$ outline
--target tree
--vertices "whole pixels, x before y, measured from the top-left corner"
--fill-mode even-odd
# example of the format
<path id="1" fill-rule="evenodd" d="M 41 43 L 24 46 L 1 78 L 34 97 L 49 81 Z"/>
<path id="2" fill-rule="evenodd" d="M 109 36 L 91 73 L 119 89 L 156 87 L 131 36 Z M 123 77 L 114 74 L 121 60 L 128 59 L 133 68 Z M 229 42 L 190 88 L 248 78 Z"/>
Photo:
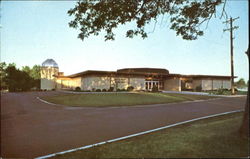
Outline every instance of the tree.
<path id="1" fill-rule="evenodd" d="M 32 79 L 31 83 L 29 83 L 33 86 L 32 87 L 40 88 L 40 67 L 39 65 L 35 65 L 31 68 L 28 66 L 26 66 L 22 67 L 22 71 L 26 72 Z"/>
<path id="2" fill-rule="evenodd" d="M 40 66 L 36 65 L 33 66 L 32 69 L 28 66 L 26 66 L 22 67 L 22 70 L 17 69 L 15 64 L 13 63 L 7 65 L 4 61 L 3 63 L 0 63 L 1 79 L 1 89 L 7 89 L 11 92 L 18 91 L 27 91 L 32 89 L 30 88 L 40 88 Z"/>
<path id="3" fill-rule="evenodd" d="M 206 0 L 202 1 L 176 0 L 125 0 L 80 0 L 76 5 L 76 6 L 68 11 L 68 14 L 76 18 L 69 23 L 70 27 L 79 29 L 80 31 L 78 37 L 83 40 L 91 35 L 98 35 L 102 31 L 106 31 L 105 40 L 114 40 L 115 36 L 113 30 L 118 27 L 121 23 L 122 25 L 131 22 L 136 22 L 136 27 L 127 31 L 126 34 L 127 37 L 131 38 L 135 35 L 141 35 L 142 39 L 147 37 L 147 32 L 145 31 L 145 27 L 149 22 L 153 20 L 157 23 L 157 18 L 162 15 L 169 14 L 170 16 L 170 21 L 171 25 L 170 29 L 175 30 L 177 35 L 182 36 L 183 39 L 188 40 L 195 40 L 199 36 L 203 35 L 201 25 L 205 22 L 210 20 L 212 16 L 216 14 L 216 7 L 220 5 L 220 4 L 224 4 L 223 10 L 221 16 L 227 15 L 224 10 L 225 6 L 225 2 L 222 2 L 222 0 Z"/>
<path id="4" fill-rule="evenodd" d="M 0 65 L 0 74 L 1 86 L 1 90 L 4 90 L 8 89 L 8 83 L 6 81 L 6 75 L 7 77 L 6 69 L 9 67 L 16 67 L 15 63 L 11 63 L 7 65 L 5 62 L 1 62 Z"/>
<path id="5" fill-rule="evenodd" d="M 5 76 L 6 78 L 6 74 L 5 69 L 7 68 L 7 64 L 5 62 L 1 62 L 0 65 L 0 78 L 1 86 L 1 90 L 6 89 L 7 89 L 7 85 L 5 81 L 4 80 Z"/>
<path id="6" fill-rule="evenodd" d="M 21 71 L 14 66 L 13 65 L 9 65 L 6 69 L 5 71 L 6 73 L 6 78 L 5 76 L 4 80 L 6 83 L 10 92 L 19 91 L 27 91 L 31 89 L 32 88 L 31 81 L 32 83 L 32 79 L 27 72 L 23 71 Z"/>
<path id="7" fill-rule="evenodd" d="M 240 80 L 235 83 L 236 87 L 242 89 L 242 88 L 246 88 L 247 86 L 247 85 L 243 78 L 240 78 L 242 79 L 238 79 Z"/>
<path id="8" fill-rule="evenodd" d="M 38 65 L 34 65 L 31 70 L 30 75 L 33 79 L 34 81 L 34 87 L 38 88 L 39 90 L 40 88 L 40 83 L 41 77 L 40 73 L 41 67 Z"/>
<path id="9" fill-rule="evenodd" d="M 249 95 L 250 87 L 249 82 L 248 80 L 248 85 L 247 100 L 245 105 L 245 109 L 243 118 L 241 126 L 239 131 L 242 136 L 249 136 Z M 249 65 L 250 60 L 249 59 L 249 46 L 248 49 L 246 52 L 248 59 L 249 62 L 248 63 Z"/>

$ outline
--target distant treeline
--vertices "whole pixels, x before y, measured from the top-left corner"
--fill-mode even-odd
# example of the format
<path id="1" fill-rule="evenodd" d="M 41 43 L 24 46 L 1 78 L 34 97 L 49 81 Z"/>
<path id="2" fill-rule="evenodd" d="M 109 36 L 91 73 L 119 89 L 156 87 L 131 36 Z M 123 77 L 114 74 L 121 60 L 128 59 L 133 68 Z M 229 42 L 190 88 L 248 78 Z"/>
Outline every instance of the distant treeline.
<path id="1" fill-rule="evenodd" d="M 6 64 L 5 62 L 1 62 L 0 65 L 0 70 L 1 86 L 1 90 L 9 90 L 10 92 L 19 91 L 39 90 L 40 88 L 40 66 L 38 65 L 34 65 L 31 69 L 29 66 L 25 66 L 20 69 L 17 68 L 15 63 Z"/>

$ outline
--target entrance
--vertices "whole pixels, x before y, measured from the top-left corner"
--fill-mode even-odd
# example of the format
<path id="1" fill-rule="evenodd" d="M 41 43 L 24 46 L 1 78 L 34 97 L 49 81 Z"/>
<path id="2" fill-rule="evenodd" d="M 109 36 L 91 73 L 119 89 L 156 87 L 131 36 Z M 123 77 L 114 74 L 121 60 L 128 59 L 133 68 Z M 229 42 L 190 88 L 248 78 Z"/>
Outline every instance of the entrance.
<path id="1" fill-rule="evenodd" d="M 146 90 L 151 91 L 152 91 L 153 86 L 154 87 L 157 87 L 159 91 L 162 87 L 162 82 L 158 81 L 145 81 L 145 84 Z"/>

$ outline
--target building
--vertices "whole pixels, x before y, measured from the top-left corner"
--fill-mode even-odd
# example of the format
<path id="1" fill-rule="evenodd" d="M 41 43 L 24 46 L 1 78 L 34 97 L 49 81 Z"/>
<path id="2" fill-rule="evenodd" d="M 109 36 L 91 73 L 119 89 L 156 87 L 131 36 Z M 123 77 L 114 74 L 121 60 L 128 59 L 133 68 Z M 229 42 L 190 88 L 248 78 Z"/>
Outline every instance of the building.
<path id="1" fill-rule="evenodd" d="M 136 90 L 140 90 L 151 91 L 153 87 L 157 87 L 159 91 L 160 90 L 173 91 L 197 91 L 216 90 L 222 88 L 226 89 L 230 89 L 231 85 L 230 81 L 231 77 L 229 76 L 205 75 L 191 75 L 171 74 L 167 69 L 157 68 L 130 68 L 120 69 L 116 71 L 101 71 L 89 70 L 67 76 L 64 75 L 63 72 L 59 72 L 59 68 L 57 63 L 52 59 L 48 59 L 42 63 L 41 72 L 41 90 L 64 89 L 74 89 L 79 86 L 83 90 L 94 91 L 98 89 L 103 90 L 118 90 L 127 89 L 130 85 Z"/>

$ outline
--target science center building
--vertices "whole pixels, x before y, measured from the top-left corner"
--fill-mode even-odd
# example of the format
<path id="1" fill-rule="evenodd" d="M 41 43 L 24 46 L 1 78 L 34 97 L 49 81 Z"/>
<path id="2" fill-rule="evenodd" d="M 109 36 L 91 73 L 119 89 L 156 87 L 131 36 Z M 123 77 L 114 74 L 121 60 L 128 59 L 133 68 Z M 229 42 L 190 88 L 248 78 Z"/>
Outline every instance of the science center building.
<path id="1" fill-rule="evenodd" d="M 41 90 L 68 89 L 74 89 L 78 87 L 82 90 L 95 91 L 99 89 L 105 91 L 112 89 L 115 91 L 119 89 L 120 90 L 126 89 L 130 86 L 137 90 L 151 91 L 153 87 L 157 87 L 158 90 L 173 91 L 199 91 L 214 90 L 222 88 L 229 89 L 231 88 L 230 76 L 204 75 L 193 75 L 171 74 L 167 69 L 155 68 L 130 68 L 120 69 L 116 71 L 101 71 L 89 70 L 74 74 L 65 76 L 63 72 L 59 72 L 59 68 L 57 63 L 52 59 L 48 59 L 42 63 L 41 70 Z"/>

